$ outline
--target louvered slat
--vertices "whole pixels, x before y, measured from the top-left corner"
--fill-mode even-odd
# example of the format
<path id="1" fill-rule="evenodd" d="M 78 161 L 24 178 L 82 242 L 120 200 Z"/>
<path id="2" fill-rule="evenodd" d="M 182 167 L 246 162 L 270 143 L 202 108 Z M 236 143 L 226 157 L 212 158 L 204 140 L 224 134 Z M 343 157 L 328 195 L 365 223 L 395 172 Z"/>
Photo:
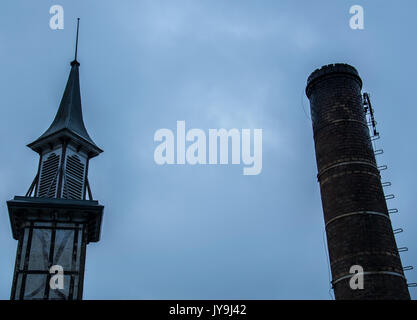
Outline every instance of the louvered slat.
<path id="1" fill-rule="evenodd" d="M 81 162 L 79 156 L 75 155 L 67 155 L 65 175 L 66 180 L 64 186 L 64 197 L 70 199 L 82 199 L 84 182 L 84 175 L 85 165 Z"/>
<path id="2" fill-rule="evenodd" d="M 56 190 L 56 176 L 59 164 L 59 156 L 54 153 L 51 153 L 46 160 L 43 161 L 42 165 L 42 169 L 39 186 L 38 195 L 40 197 L 54 197 Z"/>

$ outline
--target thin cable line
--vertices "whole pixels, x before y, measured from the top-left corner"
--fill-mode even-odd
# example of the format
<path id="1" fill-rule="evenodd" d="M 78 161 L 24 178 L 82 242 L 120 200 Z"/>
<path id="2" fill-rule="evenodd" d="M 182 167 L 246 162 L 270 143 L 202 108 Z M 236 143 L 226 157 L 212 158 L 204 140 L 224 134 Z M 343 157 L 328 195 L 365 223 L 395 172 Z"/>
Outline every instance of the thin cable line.
<path id="1" fill-rule="evenodd" d="M 325 231 L 324 229 L 322 235 L 323 245 L 326 257 L 328 269 L 328 278 L 330 286 L 328 291 L 329 295 L 332 300 L 334 299 L 331 293 L 332 288 L 331 285 L 331 277 L 330 268 L 329 259 L 328 255 L 327 248 L 324 236 L 325 235 Z"/>
<path id="2" fill-rule="evenodd" d="M 310 118 L 305 109 L 304 100 L 304 89 L 302 89 L 301 92 L 301 105 L 303 109 L 303 111 L 306 117 L 309 121 L 311 124 L 311 116 Z"/>

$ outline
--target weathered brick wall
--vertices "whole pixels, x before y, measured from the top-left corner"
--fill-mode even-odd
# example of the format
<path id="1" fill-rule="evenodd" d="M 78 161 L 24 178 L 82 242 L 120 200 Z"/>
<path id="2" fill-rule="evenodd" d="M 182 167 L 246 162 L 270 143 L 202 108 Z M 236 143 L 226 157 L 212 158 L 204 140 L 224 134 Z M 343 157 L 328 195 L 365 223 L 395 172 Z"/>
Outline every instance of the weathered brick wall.
<path id="1" fill-rule="evenodd" d="M 328 246 L 335 295 L 336 299 L 410 299 L 409 294 L 393 232 L 369 134 L 361 96 L 362 82 L 355 68 L 345 64 L 327 65 L 313 72 L 308 79 L 306 93 L 310 101 L 317 164 Z M 361 265 L 365 273 L 363 290 L 352 290 L 349 285 L 349 271 L 352 265 Z"/>

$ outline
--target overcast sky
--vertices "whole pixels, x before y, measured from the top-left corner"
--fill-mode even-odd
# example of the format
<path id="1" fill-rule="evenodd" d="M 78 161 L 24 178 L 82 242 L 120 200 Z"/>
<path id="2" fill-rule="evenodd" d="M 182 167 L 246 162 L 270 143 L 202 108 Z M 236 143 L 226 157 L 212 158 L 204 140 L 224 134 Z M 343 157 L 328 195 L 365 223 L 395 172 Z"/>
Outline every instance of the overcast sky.
<path id="1" fill-rule="evenodd" d="M 90 162 L 89 177 L 94 197 L 105 206 L 101 241 L 88 245 L 84 286 L 84 299 L 332 299 L 323 219 L 308 102 L 304 92 L 307 76 L 321 65 L 337 62 L 349 63 L 357 68 L 375 107 L 381 139 L 378 146 L 386 151 L 377 161 L 390 167 L 383 174 L 383 180 L 393 182 L 389 192 L 397 195 L 388 205 L 401 211 L 392 218 L 393 227 L 405 229 L 397 238 L 398 247 L 408 246 L 409 251 L 401 254 L 403 265 L 417 265 L 417 197 L 417 161 L 415 121 L 417 114 L 415 102 L 417 65 L 416 58 L 417 2 L 412 0 L 399 2 L 370 0 L 306 1 L 189 0 L 85 1 L 28 1 L 8 0 L 0 4 L 0 205 L 0 298 L 9 299 L 17 244 L 12 237 L 6 204 L 14 195 L 25 195 L 36 173 L 39 156 L 25 146 L 46 130 L 54 118 L 67 80 L 74 51 L 76 18 L 81 17 L 79 46 L 80 76 L 84 120 L 90 135 L 105 152 Z M 259 176 L 243 176 L 242 165 L 157 165 L 154 161 L 154 132 L 162 127 L 176 131 L 176 120 L 185 120 L 186 129 L 199 128 L 207 132 L 209 128 L 261 128 L 263 132 L 263 170 Z M 351 30 L 349 8 L 357 3 L 364 6 L 365 30 Z M 57 3 L 64 7 L 64 30 L 51 30 L 49 8 Z M 417 271 L 407 271 L 408 282 L 417 282 Z M 412 297 L 417 298 L 416 290 L 411 288 Z"/>

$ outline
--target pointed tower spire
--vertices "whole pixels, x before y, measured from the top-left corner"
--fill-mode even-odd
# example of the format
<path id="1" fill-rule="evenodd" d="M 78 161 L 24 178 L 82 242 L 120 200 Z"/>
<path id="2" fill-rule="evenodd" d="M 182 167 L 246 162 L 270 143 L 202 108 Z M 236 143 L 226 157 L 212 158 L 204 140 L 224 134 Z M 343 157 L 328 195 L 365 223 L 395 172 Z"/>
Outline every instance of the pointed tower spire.
<path id="1" fill-rule="evenodd" d="M 36 140 L 27 146 L 39 153 L 47 146 L 53 145 L 63 138 L 69 138 L 73 140 L 85 149 L 90 157 L 96 156 L 103 151 L 93 142 L 86 129 L 83 121 L 80 89 L 79 76 L 79 68 L 80 64 L 77 60 L 78 43 L 79 21 L 78 17 L 77 26 L 76 42 L 75 51 L 75 58 L 71 63 L 71 70 L 59 108 L 53 121 L 49 128 Z"/>

